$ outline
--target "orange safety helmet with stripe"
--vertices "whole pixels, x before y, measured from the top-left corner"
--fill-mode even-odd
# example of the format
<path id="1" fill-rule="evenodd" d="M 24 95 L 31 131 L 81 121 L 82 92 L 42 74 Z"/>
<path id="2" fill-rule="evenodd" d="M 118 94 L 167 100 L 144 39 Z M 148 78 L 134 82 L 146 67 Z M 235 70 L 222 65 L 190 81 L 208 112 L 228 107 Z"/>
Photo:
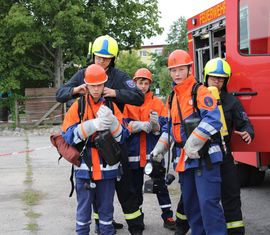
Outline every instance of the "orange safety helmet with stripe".
<path id="1" fill-rule="evenodd" d="M 169 69 L 174 68 L 180 66 L 190 66 L 194 63 L 193 62 L 190 56 L 186 51 L 180 49 L 176 49 L 178 50 L 175 50 L 169 55 L 168 60 L 168 67 Z"/>
<path id="2" fill-rule="evenodd" d="M 141 68 L 136 71 L 134 76 L 133 79 L 135 81 L 139 78 L 144 78 L 148 79 L 152 84 L 152 73 L 146 68 Z"/>
<path id="3" fill-rule="evenodd" d="M 105 71 L 101 66 L 96 64 L 92 64 L 86 68 L 85 73 L 84 82 L 88 85 L 99 85 L 105 83 L 108 79 L 108 77 Z"/>

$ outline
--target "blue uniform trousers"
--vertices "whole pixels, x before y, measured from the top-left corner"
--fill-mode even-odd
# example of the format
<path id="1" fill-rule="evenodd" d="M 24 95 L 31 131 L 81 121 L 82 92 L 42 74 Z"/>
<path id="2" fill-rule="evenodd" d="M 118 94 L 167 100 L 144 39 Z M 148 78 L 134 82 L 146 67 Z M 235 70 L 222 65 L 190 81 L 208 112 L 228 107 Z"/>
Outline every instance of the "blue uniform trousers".
<path id="1" fill-rule="evenodd" d="M 168 191 L 167 186 L 164 179 L 163 179 L 161 180 L 160 181 L 160 191 L 156 194 L 157 196 L 158 201 L 162 211 L 162 215 L 161 216 L 163 220 L 166 220 L 168 218 L 173 217 L 173 212 L 171 209 L 171 202 Z M 144 181 L 144 168 L 141 168 L 137 169 L 132 169 L 132 173 L 133 177 L 132 176 L 133 185 L 135 189 L 138 196 L 139 201 L 139 205 L 142 206 L 143 202 L 143 193 L 142 189 Z"/>
<path id="2" fill-rule="evenodd" d="M 221 192 L 220 164 L 213 164 L 211 169 L 207 169 L 202 165 L 198 171 L 198 168 L 187 169 L 186 171 L 179 173 L 179 178 L 181 186 L 182 193 L 184 206 L 184 211 L 188 219 L 189 225 L 191 229 L 193 235 L 223 235 L 227 234 L 226 226 L 223 212 L 222 208 L 220 204 Z"/>
<path id="3" fill-rule="evenodd" d="M 233 157 L 231 153 L 227 153 L 223 158 L 220 169 L 221 171 L 221 176 L 222 180 L 221 187 L 221 197 L 222 205 L 224 210 L 224 214 L 227 225 L 227 231 L 229 235 L 245 235 L 245 230 L 244 223 L 242 217 L 241 205 L 240 192 L 240 186 L 237 175 L 237 170 L 234 161 Z M 176 222 L 177 226 L 187 231 L 189 228 L 185 213 L 184 214 L 183 202 L 182 195 L 178 204 L 177 211 L 177 217 Z"/>
<path id="4" fill-rule="evenodd" d="M 89 190 L 85 189 L 84 185 L 86 182 L 89 183 L 89 180 L 76 178 L 76 186 L 77 202 L 76 225 L 76 231 L 78 235 L 89 235 L 90 231 L 92 208 L 93 200 L 95 200 L 96 207 L 98 211 L 99 217 L 99 224 L 100 234 L 105 235 L 114 235 L 114 229 L 112 224 L 114 207 L 113 208 L 113 204 L 115 189 L 115 179 L 106 179 L 98 181 L 95 181 L 97 187 Z"/>

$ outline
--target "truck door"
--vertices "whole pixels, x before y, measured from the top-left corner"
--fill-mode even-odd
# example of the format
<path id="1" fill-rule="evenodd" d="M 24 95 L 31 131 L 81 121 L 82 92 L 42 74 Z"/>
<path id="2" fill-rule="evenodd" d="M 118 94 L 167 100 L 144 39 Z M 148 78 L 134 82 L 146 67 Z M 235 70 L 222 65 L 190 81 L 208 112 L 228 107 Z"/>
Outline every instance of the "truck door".
<path id="1" fill-rule="evenodd" d="M 203 82 L 203 70 L 205 65 L 210 58 L 210 54 L 209 45 L 208 47 L 200 48 L 196 49 L 197 66 L 196 77 L 200 82 Z"/>
<path id="2" fill-rule="evenodd" d="M 225 47 L 225 28 L 221 28 L 221 29 L 212 32 L 212 40 L 213 50 L 213 54 L 212 58 L 220 57 L 222 58 L 226 58 Z M 224 22 L 225 24 L 225 21 Z"/>
<path id="3" fill-rule="evenodd" d="M 203 82 L 203 69 L 205 65 L 209 60 L 213 58 L 220 57 L 225 58 L 226 54 L 225 53 L 225 20 L 223 16 L 222 18 L 210 23 L 202 28 L 193 31 L 193 45 L 195 56 L 194 55 L 195 72 L 195 76 L 198 81 Z"/>
<path id="4" fill-rule="evenodd" d="M 270 140 L 269 136 L 270 130 L 270 108 L 269 104 L 270 96 L 269 89 L 270 91 L 270 23 L 270 0 L 247 0 L 231 1 L 227 0 L 226 3 L 227 12 L 226 10 L 226 57 L 232 68 L 232 76 L 228 85 L 228 90 L 237 95 L 243 106 L 254 128 L 255 137 L 252 143 L 248 145 L 243 142 L 238 136 L 232 135 L 231 146 L 234 153 L 234 157 L 240 167 L 240 180 L 244 182 L 244 185 L 256 185 L 249 180 L 255 181 L 257 185 L 263 181 L 264 174 L 260 170 L 255 171 L 250 166 L 258 167 L 263 170 L 270 166 Z"/>

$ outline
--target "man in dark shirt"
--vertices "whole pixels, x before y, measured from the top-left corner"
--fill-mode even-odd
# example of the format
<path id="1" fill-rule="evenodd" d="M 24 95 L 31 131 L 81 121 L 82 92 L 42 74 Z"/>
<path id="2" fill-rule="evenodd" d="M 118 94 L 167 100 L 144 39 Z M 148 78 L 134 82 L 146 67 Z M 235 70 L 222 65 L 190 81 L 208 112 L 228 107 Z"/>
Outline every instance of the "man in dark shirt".
<path id="1" fill-rule="evenodd" d="M 219 58 L 215 58 L 207 62 L 204 71 L 204 86 L 213 86 L 218 89 L 222 106 L 224 113 L 228 134 L 224 136 L 224 139 L 226 147 L 226 152 L 223 157 L 223 161 L 221 164 L 221 177 L 222 181 L 221 188 L 221 199 L 227 227 L 227 231 L 229 235 L 241 235 L 245 233 L 244 223 L 242 217 L 240 191 L 240 185 L 238 180 L 237 171 L 231 149 L 230 144 L 231 136 L 233 132 L 237 134 L 249 145 L 254 137 L 254 130 L 242 105 L 238 99 L 231 94 L 227 92 L 227 84 L 231 75 L 231 69 L 229 64 L 223 59 Z M 186 217 L 183 210 L 183 202 L 180 200 L 177 210 L 177 221 L 176 219 L 177 229 L 175 235 L 185 235 L 189 229 Z"/>
<path id="2" fill-rule="evenodd" d="M 92 53 L 93 62 L 103 67 L 108 75 L 108 79 L 104 87 L 103 97 L 112 101 L 116 104 L 120 111 L 122 112 L 125 104 L 140 105 L 144 103 L 144 95 L 126 73 L 115 68 L 115 60 L 118 54 L 118 45 L 115 39 L 107 35 L 103 36 L 99 36 L 93 43 L 92 50 L 88 53 Z M 130 233 L 135 235 L 140 235 L 144 229 L 143 219 L 143 215 L 139 207 L 139 201 L 130 181 L 131 171 L 128 165 L 127 152 L 126 145 L 122 145 L 122 157 L 121 162 L 123 170 L 123 174 L 120 180 L 116 182 L 116 192 L 127 222 Z M 87 89 L 84 83 L 84 78 L 85 68 L 75 73 L 69 81 L 58 89 L 56 93 L 56 101 L 63 103 L 87 93 Z M 123 228 L 122 224 L 114 223 L 115 228 Z M 97 212 L 95 215 L 95 219 L 99 218 Z"/>
<path id="3" fill-rule="evenodd" d="M 103 97 L 109 97 L 115 103 L 116 103 L 121 112 L 122 110 L 123 112 L 124 104 L 128 104 L 140 106 L 144 101 L 144 96 L 142 92 L 138 89 L 133 81 L 126 73 L 114 67 L 115 59 L 118 53 L 118 49 L 117 42 L 112 38 L 107 35 L 106 36 L 102 36 L 96 39 L 93 45 L 92 51 L 93 55 L 93 63 L 101 65 L 105 70 L 108 76 L 108 80 L 105 84 L 105 88 L 104 90 Z M 80 96 L 88 92 L 84 83 L 84 79 L 85 67 L 74 74 L 70 80 L 64 85 L 59 88 L 56 93 L 56 101 L 63 103 Z M 101 45 L 101 48 L 97 47 Z M 107 40 L 108 46 L 106 43 Z M 106 50 L 106 46 L 108 47 Z"/>

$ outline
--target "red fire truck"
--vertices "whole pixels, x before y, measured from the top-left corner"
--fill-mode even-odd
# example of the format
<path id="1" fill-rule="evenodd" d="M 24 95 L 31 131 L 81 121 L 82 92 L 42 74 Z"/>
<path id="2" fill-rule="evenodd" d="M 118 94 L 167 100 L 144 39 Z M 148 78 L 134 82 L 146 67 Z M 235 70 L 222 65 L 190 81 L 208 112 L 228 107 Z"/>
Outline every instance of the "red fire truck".
<path id="1" fill-rule="evenodd" d="M 238 97 L 245 109 L 255 129 L 255 137 L 253 142 L 249 145 L 245 144 L 238 136 L 233 136 L 232 141 L 232 147 L 239 171 L 240 182 L 242 186 L 256 185 L 260 184 L 264 180 L 265 170 L 269 168 L 270 164 L 270 57 L 270 0 L 226 0 L 188 19 L 188 43 L 189 51 L 194 60 L 194 73 L 197 79 L 203 81 L 203 70 L 204 66 L 208 60 L 217 57 L 225 58 L 230 63 L 232 70 L 232 76 L 229 82 L 228 90 Z"/>

